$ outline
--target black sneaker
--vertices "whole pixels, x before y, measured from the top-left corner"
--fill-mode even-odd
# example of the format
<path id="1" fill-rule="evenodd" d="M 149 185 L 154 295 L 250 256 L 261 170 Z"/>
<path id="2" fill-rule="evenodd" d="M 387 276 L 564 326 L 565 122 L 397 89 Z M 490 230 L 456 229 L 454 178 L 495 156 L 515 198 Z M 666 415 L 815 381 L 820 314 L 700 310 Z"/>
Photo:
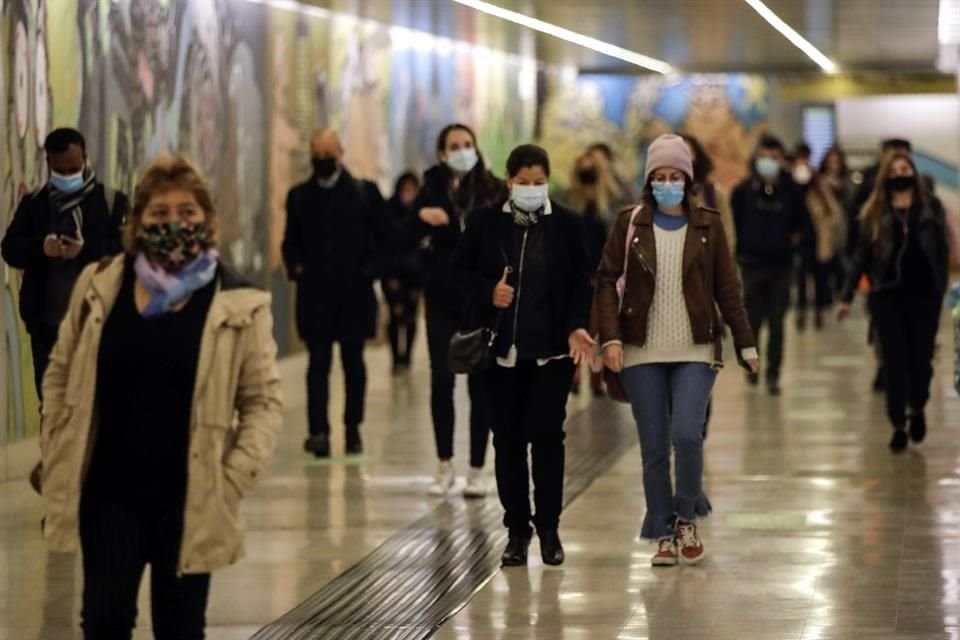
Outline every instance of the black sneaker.
<path id="1" fill-rule="evenodd" d="M 757 386 L 759 383 L 759 374 L 755 373 L 747 373 L 746 377 L 747 383 L 751 386 Z"/>
<path id="2" fill-rule="evenodd" d="M 895 453 L 900 453 L 906 450 L 909 442 L 907 432 L 901 428 L 897 428 L 894 432 L 893 436 L 889 445 L 892 452 Z"/>
<path id="3" fill-rule="evenodd" d="M 781 388 L 777 380 L 770 380 L 767 384 L 769 395 L 776 397 L 781 395 Z"/>
<path id="4" fill-rule="evenodd" d="M 541 553 L 544 564 L 555 566 L 563 564 L 565 557 L 565 553 L 563 548 L 557 531 L 555 530 L 539 534 Z"/>
<path id="5" fill-rule="evenodd" d="M 501 556 L 502 566 L 507 567 L 524 566 L 527 564 L 528 550 L 530 543 L 530 538 L 518 536 L 510 536 L 506 548 Z"/>
<path id="6" fill-rule="evenodd" d="M 915 443 L 921 443 L 925 438 L 927 427 L 924 412 L 920 412 L 911 415 L 908 419 L 909 427 L 909 435 L 911 440 Z"/>
<path id="7" fill-rule="evenodd" d="M 347 427 L 346 434 L 346 453 L 349 455 L 361 455 L 363 452 L 363 446 L 359 431 L 359 427 L 356 426 L 352 427 Z"/>
<path id="8" fill-rule="evenodd" d="M 330 446 L 328 436 L 324 434 L 319 434 L 308 437 L 304 443 L 304 450 L 318 458 L 328 458 L 330 455 Z"/>

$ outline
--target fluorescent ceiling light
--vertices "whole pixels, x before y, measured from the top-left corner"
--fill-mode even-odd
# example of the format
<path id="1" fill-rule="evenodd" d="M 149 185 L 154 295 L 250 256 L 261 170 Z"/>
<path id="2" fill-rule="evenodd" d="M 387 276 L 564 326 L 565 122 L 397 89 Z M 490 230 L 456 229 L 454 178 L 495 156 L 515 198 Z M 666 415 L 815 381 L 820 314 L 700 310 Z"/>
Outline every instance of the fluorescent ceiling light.
<path id="1" fill-rule="evenodd" d="M 772 26 L 792 43 L 809 57 L 827 73 L 836 73 L 838 69 L 837 65 L 785 22 L 760 0 L 743 0 L 749 5 Z"/>
<path id="2" fill-rule="evenodd" d="M 452 0 L 479 11 L 545 34 L 550 35 L 597 52 L 662 74 L 672 73 L 673 68 L 667 63 L 558 26 L 514 11 L 509 10 L 481 0 Z"/>

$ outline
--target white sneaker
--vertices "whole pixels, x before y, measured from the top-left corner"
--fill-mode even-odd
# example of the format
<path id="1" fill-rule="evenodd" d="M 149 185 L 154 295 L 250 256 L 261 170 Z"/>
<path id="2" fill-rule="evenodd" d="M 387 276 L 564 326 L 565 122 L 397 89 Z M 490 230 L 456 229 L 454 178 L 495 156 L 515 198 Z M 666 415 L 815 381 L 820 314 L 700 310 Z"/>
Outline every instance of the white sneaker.
<path id="1" fill-rule="evenodd" d="M 470 467 L 467 477 L 467 483 L 464 492 L 464 497 L 473 499 L 484 498 L 488 495 L 488 486 L 486 478 L 484 476 L 482 468 L 476 468 Z"/>
<path id="2" fill-rule="evenodd" d="M 452 489 L 455 483 L 455 476 L 452 463 L 451 461 L 440 461 L 434 481 L 428 491 L 428 495 L 438 497 L 447 496 Z"/>

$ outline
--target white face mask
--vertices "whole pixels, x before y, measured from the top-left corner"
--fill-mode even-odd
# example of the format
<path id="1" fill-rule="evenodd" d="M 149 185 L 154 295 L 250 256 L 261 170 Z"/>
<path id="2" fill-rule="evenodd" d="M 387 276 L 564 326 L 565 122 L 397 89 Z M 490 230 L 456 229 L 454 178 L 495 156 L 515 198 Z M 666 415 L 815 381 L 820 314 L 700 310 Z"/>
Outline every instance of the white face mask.
<path id="1" fill-rule="evenodd" d="M 534 212 L 544 207 L 548 197 L 548 184 L 536 185 L 524 185 L 514 184 L 511 189 L 511 199 L 514 205 L 519 209 L 526 212 Z"/>
<path id="2" fill-rule="evenodd" d="M 465 174 L 471 171 L 476 165 L 479 159 L 476 149 L 471 147 L 467 147 L 448 152 L 445 164 L 457 173 Z"/>
<path id="3" fill-rule="evenodd" d="M 792 174 L 794 182 L 800 185 L 807 185 L 812 181 L 813 174 L 809 166 L 805 164 L 798 164 L 793 169 Z"/>

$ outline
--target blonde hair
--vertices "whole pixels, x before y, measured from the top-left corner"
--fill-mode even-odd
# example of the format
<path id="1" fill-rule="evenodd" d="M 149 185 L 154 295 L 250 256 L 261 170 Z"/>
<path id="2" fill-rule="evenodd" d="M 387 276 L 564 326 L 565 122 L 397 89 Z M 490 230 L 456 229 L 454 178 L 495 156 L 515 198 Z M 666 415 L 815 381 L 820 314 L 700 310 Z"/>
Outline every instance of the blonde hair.
<path id="1" fill-rule="evenodd" d="M 590 201 L 595 202 L 598 216 L 603 220 L 611 216 L 611 204 L 620 196 L 620 188 L 612 172 L 610 164 L 604 161 L 598 161 L 596 155 L 588 151 L 578 156 L 574 162 L 571 172 L 569 197 L 570 203 L 576 211 L 583 212 Z M 597 174 L 597 181 L 591 185 L 584 184 L 579 178 L 579 169 L 583 160 L 590 160 Z"/>
<path id="2" fill-rule="evenodd" d="M 872 193 L 858 215 L 863 232 L 875 242 L 880 239 L 881 219 L 890 206 L 886 182 L 890 176 L 894 162 L 901 159 L 907 162 L 912 168 L 916 180 L 913 192 L 914 196 L 913 206 L 925 206 L 927 201 L 926 194 L 921 185 L 921 177 L 913 160 L 909 154 L 901 152 L 895 152 L 882 165 L 877 177 Z"/>
<path id="3" fill-rule="evenodd" d="M 136 187 L 133 200 L 132 210 L 124 222 L 123 237 L 123 245 L 126 252 L 130 254 L 136 253 L 141 248 L 137 235 L 142 226 L 141 221 L 143 213 L 154 196 L 160 194 L 175 190 L 190 192 L 206 215 L 206 221 L 210 239 L 204 249 L 213 248 L 217 243 L 218 221 L 211 192 L 207 181 L 191 161 L 183 155 L 172 156 L 164 155 L 156 158 L 145 168 Z"/>

